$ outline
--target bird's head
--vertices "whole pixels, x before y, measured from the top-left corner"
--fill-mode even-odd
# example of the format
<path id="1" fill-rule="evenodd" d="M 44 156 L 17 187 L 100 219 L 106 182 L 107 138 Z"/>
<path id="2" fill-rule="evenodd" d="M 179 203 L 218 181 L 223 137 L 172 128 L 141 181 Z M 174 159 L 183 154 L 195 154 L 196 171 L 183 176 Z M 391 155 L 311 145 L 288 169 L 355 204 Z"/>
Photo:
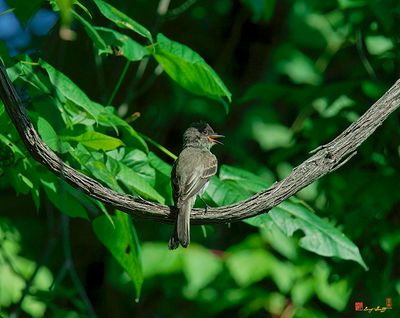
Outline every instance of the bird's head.
<path id="1" fill-rule="evenodd" d="M 183 136 L 184 147 L 196 147 L 210 149 L 213 145 L 217 144 L 222 144 L 218 139 L 225 136 L 215 133 L 211 126 L 207 123 L 200 121 L 202 122 L 193 123 L 185 132 Z"/>

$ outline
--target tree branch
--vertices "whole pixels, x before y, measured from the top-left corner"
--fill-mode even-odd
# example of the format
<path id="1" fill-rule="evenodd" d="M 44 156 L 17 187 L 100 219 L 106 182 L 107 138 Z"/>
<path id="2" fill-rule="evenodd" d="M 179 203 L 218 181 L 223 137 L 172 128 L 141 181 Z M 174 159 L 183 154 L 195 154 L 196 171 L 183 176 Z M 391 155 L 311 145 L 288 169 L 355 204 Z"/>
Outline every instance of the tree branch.
<path id="1" fill-rule="evenodd" d="M 328 144 L 318 147 L 312 156 L 294 169 L 285 179 L 275 183 L 269 188 L 254 195 L 248 199 L 232 205 L 215 208 L 208 208 L 206 215 L 203 209 L 193 209 L 191 217 L 192 224 L 226 223 L 240 220 L 258 215 L 271 209 L 303 188 L 325 175 L 339 168 L 355 155 L 356 150 L 383 122 L 390 114 L 400 106 L 400 79 L 392 87 L 355 122 Z M 0 96 L 11 119 L 32 157 L 55 174 L 93 198 L 136 217 L 149 219 L 160 222 L 173 222 L 175 218 L 172 207 L 163 205 L 113 191 L 91 178 L 73 169 L 64 163 L 41 139 L 28 116 L 20 99 L 3 66 L 0 64 Z"/>

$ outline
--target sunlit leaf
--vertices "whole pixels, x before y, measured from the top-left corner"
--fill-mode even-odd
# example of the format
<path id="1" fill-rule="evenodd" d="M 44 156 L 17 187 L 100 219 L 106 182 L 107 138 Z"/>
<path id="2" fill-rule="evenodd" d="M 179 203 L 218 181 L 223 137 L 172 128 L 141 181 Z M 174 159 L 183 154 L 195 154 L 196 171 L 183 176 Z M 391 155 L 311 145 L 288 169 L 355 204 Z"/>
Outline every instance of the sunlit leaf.
<path id="1" fill-rule="evenodd" d="M 394 44 L 392 40 L 391 39 L 381 35 L 371 36 L 373 35 L 365 37 L 365 42 L 368 52 L 373 55 L 380 55 L 394 48 Z"/>
<path id="2" fill-rule="evenodd" d="M 152 41 L 152 37 L 150 31 L 140 24 L 129 17 L 124 13 L 120 11 L 106 2 L 101 0 L 93 0 L 96 4 L 102 14 L 108 19 L 113 22 L 118 26 L 122 28 L 127 28 Z"/>
<path id="3" fill-rule="evenodd" d="M 352 260 L 358 263 L 367 270 L 368 268 L 362 258 L 357 246 L 342 233 L 333 226 L 320 218 L 316 215 L 307 207 L 300 203 L 297 204 L 289 201 L 285 201 L 265 214 L 246 220 L 246 222 L 254 226 L 263 227 L 266 219 L 271 218 L 273 222 L 277 225 L 284 234 L 291 237 L 296 231 L 300 230 L 304 232 L 304 236 L 299 240 L 299 244 L 302 248 L 323 256 L 332 257 L 336 257 L 347 260 Z"/>
<path id="4" fill-rule="evenodd" d="M 202 57 L 188 47 L 184 45 L 169 39 L 161 33 L 157 35 L 157 42 L 152 53 L 153 55 L 170 77 L 180 85 L 192 93 L 205 96 L 216 99 L 223 97 L 225 97 L 231 102 L 231 94 L 214 70 L 206 63 Z"/>
<path id="5" fill-rule="evenodd" d="M 146 153 L 137 149 L 134 149 L 125 154 L 122 160 L 122 164 L 123 163 L 137 173 L 149 184 L 153 187 L 155 186 L 155 169 L 150 165 L 149 160 Z"/>
<path id="6" fill-rule="evenodd" d="M 39 116 L 37 126 L 38 124 L 38 131 L 43 140 L 52 150 L 56 151 L 59 149 L 60 145 L 60 141 L 59 137 L 53 128 L 49 123 L 47 120 L 42 117 L 40 117 Z"/>
<path id="7" fill-rule="evenodd" d="M 137 147 L 145 151 L 148 151 L 147 145 L 135 130 L 125 121 L 114 114 L 111 107 L 105 107 L 95 102 L 90 100 L 88 96 L 75 84 L 67 77 L 62 73 L 53 68 L 50 64 L 42 60 L 39 60 L 39 64 L 45 69 L 49 76 L 51 82 L 55 87 L 60 97 L 70 101 L 71 102 L 87 113 L 89 118 L 93 118 L 98 124 L 108 127 L 119 127 L 128 134 L 127 142 L 130 145 Z M 73 111 L 73 105 L 69 105 L 69 111 Z M 64 104 L 68 102 L 64 100 Z"/>
<path id="8" fill-rule="evenodd" d="M 124 144 L 121 140 L 101 133 L 94 131 L 89 131 L 77 136 L 63 136 L 63 139 L 70 141 L 70 140 L 75 141 L 81 143 L 85 146 L 95 150 L 103 150 L 105 151 L 112 150 L 124 145 Z"/>

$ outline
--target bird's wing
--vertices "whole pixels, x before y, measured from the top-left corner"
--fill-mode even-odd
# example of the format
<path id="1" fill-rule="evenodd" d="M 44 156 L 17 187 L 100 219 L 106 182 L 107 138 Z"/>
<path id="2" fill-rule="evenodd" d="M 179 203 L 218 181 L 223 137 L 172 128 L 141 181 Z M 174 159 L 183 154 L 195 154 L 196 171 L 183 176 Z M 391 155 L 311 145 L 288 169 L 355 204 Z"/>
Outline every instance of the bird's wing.
<path id="1" fill-rule="evenodd" d="M 209 153 L 204 155 L 208 158 L 200 161 L 204 164 L 192 168 L 192 172 L 187 179 L 184 186 L 180 191 L 180 198 L 184 200 L 190 197 L 195 196 L 200 192 L 209 180 L 217 171 L 217 159 L 213 154 Z"/>

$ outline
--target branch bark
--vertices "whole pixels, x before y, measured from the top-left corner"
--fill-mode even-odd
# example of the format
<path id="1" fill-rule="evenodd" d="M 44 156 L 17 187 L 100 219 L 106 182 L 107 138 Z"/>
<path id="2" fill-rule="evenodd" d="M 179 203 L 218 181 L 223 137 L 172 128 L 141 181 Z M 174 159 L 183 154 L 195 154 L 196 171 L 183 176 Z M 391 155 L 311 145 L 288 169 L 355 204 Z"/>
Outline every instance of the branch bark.
<path id="1" fill-rule="evenodd" d="M 341 167 L 356 153 L 356 149 L 379 127 L 388 116 L 400 106 L 400 79 L 355 122 L 328 144 L 319 147 L 313 151 L 313 155 L 297 167 L 284 179 L 275 183 L 269 188 L 256 194 L 245 200 L 232 205 L 215 208 L 208 208 L 206 215 L 203 209 L 193 209 L 190 221 L 194 224 L 225 223 L 232 222 L 255 216 L 268 211 L 303 188 L 325 175 Z M 91 178 L 66 165 L 40 138 L 25 110 L 24 106 L 8 76 L 4 67 L 0 64 L 0 96 L 11 119 L 26 147 L 32 157 L 52 172 L 91 197 L 134 216 L 161 222 L 171 223 L 175 219 L 173 209 L 170 207 L 113 191 Z"/>

